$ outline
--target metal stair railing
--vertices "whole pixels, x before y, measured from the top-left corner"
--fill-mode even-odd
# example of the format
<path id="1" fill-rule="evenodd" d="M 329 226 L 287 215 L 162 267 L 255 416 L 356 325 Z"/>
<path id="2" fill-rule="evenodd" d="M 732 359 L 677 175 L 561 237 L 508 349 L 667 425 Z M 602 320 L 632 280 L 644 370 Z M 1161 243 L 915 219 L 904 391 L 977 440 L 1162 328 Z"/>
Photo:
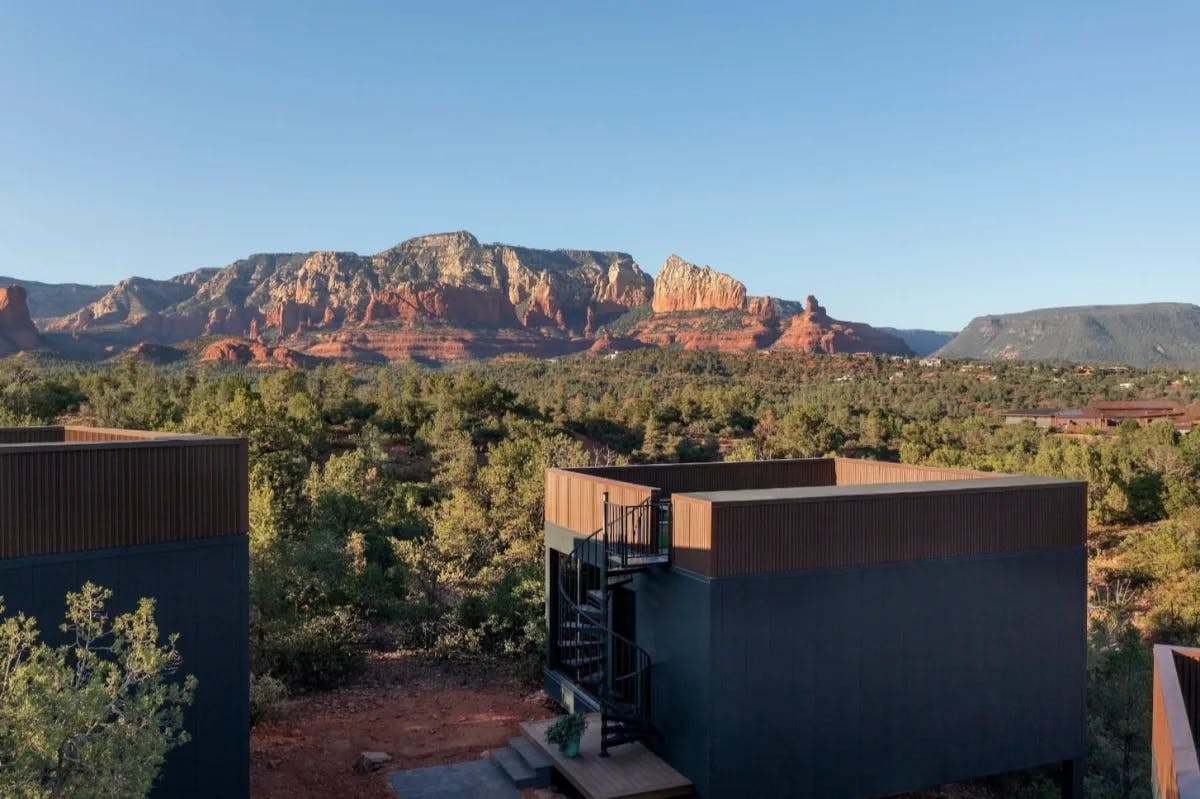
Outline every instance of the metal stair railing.
<path id="1" fill-rule="evenodd" d="M 614 571 L 620 573 L 643 568 L 653 562 L 662 562 L 669 553 L 669 517 L 666 538 L 662 536 L 662 504 L 652 500 L 632 506 L 618 506 L 608 502 L 606 494 L 604 504 L 605 525 L 577 543 L 569 554 L 564 554 L 559 563 L 557 601 L 559 667 L 581 688 L 595 699 L 601 710 L 601 756 L 607 756 L 608 747 L 646 738 L 651 728 L 650 707 L 651 658 L 646 651 L 612 629 L 609 574 Z"/>

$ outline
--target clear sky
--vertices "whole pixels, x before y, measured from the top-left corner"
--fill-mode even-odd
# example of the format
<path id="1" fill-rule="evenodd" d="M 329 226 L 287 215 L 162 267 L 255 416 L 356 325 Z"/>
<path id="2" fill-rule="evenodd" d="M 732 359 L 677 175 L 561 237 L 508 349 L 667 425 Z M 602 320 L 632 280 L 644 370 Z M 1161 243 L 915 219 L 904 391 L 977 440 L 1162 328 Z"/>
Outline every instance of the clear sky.
<path id="1" fill-rule="evenodd" d="M 485 241 L 629 251 L 651 273 L 670 252 L 739 276 L 753 293 L 800 299 L 813 292 L 837 318 L 954 330 L 976 315 L 1054 305 L 1163 300 L 1200 302 L 1200 3 L 881 1 L 765 4 L 753 2 L 345 2 L 0 2 L 0 274 L 50 281 L 110 282 L 132 274 L 162 278 L 197 267 L 222 265 L 252 252 L 339 249 L 370 253 L 419 234 L 466 228 Z"/>

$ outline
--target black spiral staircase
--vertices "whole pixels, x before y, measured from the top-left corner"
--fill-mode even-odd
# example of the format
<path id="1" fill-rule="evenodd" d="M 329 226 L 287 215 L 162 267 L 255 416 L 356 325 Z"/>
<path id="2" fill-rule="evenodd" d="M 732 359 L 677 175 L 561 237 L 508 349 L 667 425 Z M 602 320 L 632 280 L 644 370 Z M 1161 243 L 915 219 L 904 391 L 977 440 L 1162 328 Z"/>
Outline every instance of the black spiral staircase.
<path id="1" fill-rule="evenodd" d="M 670 552 L 670 503 L 657 497 L 635 505 L 612 504 L 604 494 L 604 526 L 579 543 L 560 559 L 558 575 L 557 641 L 560 670 L 593 698 L 601 710 L 601 756 L 607 756 L 609 747 L 645 739 L 654 731 L 651 722 L 651 659 L 645 650 L 613 629 L 612 589 L 631 582 L 635 573 L 668 561 Z"/>

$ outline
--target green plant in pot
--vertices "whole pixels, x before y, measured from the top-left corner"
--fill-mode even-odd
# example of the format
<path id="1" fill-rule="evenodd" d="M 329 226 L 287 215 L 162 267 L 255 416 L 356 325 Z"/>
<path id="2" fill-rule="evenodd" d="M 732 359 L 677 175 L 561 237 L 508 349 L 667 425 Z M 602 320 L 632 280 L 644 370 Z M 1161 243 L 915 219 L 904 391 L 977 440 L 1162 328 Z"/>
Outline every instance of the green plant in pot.
<path id="1" fill-rule="evenodd" d="M 567 757 L 576 757 L 579 753 L 580 740 L 588 724 L 585 713 L 573 712 L 559 718 L 546 729 L 545 736 L 546 743 L 557 745 L 562 753 Z"/>

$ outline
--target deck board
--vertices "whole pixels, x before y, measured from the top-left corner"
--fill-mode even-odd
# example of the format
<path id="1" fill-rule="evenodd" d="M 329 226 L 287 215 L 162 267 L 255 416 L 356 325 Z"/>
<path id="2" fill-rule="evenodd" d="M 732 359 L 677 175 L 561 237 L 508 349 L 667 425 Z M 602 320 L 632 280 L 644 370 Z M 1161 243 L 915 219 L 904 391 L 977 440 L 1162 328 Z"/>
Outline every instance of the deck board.
<path id="1" fill-rule="evenodd" d="M 555 719 L 537 720 L 521 724 L 522 732 L 552 759 L 557 770 L 587 799 L 661 799 L 693 795 L 693 786 L 689 780 L 640 743 L 623 744 L 610 749 L 608 758 L 599 758 L 601 721 L 599 714 L 590 714 L 588 727 L 581 741 L 580 754 L 577 758 L 567 758 L 560 753 L 557 747 L 544 742 L 544 732 Z"/>

